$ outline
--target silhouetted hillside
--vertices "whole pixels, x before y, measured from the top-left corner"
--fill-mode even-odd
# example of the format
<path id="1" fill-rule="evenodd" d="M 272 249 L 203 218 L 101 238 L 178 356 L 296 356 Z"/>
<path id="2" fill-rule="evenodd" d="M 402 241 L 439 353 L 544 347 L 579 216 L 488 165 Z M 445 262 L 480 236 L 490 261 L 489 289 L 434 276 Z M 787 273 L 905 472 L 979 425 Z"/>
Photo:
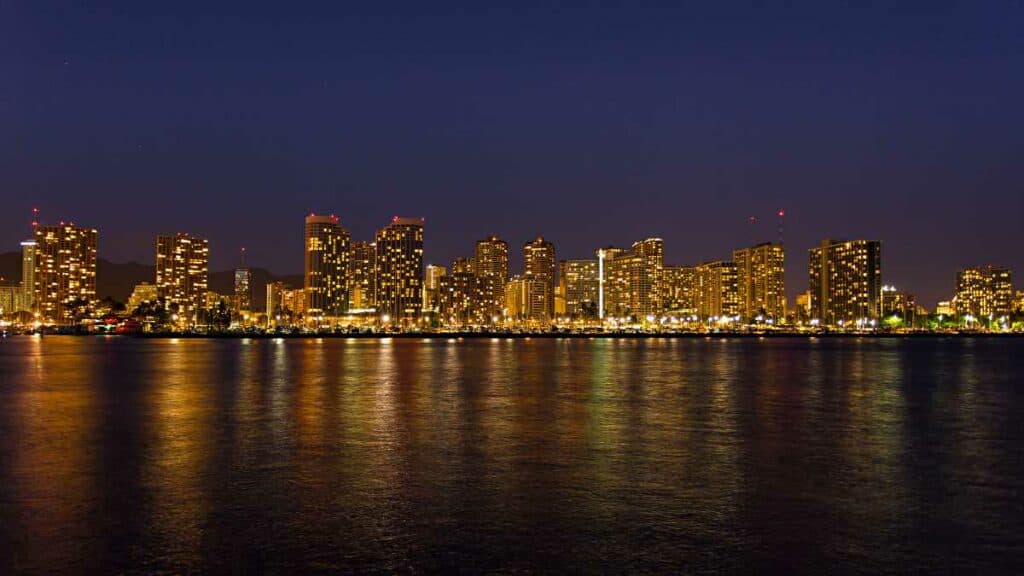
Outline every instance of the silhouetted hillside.
<path id="1" fill-rule="evenodd" d="M 4 283 L 16 283 L 20 281 L 21 275 L 21 256 L 20 252 L 0 253 L 0 279 Z"/>
<path id="2" fill-rule="evenodd" d="M 126 302 L 135 285 L 142 282 L 155 282 L 155 266 L 133 262 L 125 263 L 116 263 L 101 259 L 97 262 L 97 291 L 100 298 L 109 296 L 121 302 Z M 262 311 L 265 306 L 266 286 L 269 282 L 282 281 L 293 287 L 302 287 L 303 276 L 299 274 L 277 276 L 262 268 L 252 268 L 254 309 Z M 12 283 L 19 282 L 21 278 L 21 252 L 16 252 L 0 253 L 0 278 Z M 210 289 L 223 294 L 233 294 L 234 270 L 211 272 L 209 277 Z"/>

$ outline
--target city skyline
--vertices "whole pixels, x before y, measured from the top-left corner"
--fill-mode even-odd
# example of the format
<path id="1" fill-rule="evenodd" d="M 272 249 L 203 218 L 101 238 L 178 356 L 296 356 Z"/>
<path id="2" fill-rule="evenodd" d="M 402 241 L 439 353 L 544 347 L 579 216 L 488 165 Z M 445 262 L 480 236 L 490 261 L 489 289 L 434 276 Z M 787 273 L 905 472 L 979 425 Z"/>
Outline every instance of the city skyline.
<path id="1" fill-rule="evenodd" d="M 819 291 L 821 287 L 815 288 L 813 277 L 809 278 L 810 269 L 805 268 L 790 260 L 788 265 L 782 265 L 782 250 L 790 251 L 789 259 L 793 258 L 792 247 L 768 241 L 747 245 L 738 245 L 725 253 L 732 259 L 707 257 L 695 262 L 680 263 L 664 256 L 664 241 L 660 238 L 648 238 L 647 240 L 630 242 L 631 248 L 623 248 L 612 245 L 605 246 L 607 275 L 610 280 L 607 295 L 614 307 L 616 290 L 614 284 L 615 270 L 614 257 L 617 252 L 628 253 L 647 242 L 657 241 L 658 266 L 664 268 L 666 276 L 672 273 L 670 269 L 687 268 L 699 271 L 703 267 L 726 262 L 733 265 L 734 271 L 730 273 L 736 277 L 735 313 L 745 309 L 742 261 L 737 269 L 735 262 L 761 252 L 761 268 L 766 270 L 772 266 L 772 279 L 762 281 L 784 286 L 782 293 L 783 308 L 790 308 L 800 304 L 796 301 L 806 293 Z M 376 306 L 376 279 L 373 274 L 357 267 L 350 260 L 356 257 L 356 249 L 363 247 L 369 248 L 371 268 L 376 260 L 372 254 L 376 249 L 375 236 L 380 230 L 373 233 L 369 239 L 364 240 L 354 237 L 336 214 L 324 215 L 309 213 L 306 217 L 306 231 L 307 239 L 305 273 L 300 272 L 270 270 L 258 263 L 254 265 L 277 275 L 289 275 L 304 274 L 308 282 L 309 277 L 311 252 L 308 245 L 311 223 L 316 222 L 338 230 L 339 245 L 336 251 L 336 270 L 332 274 L 338 277 L 331 280 L 336 286 L 334 290 L 339 291 L 337 310 Z M 495 275 L 501 279 L 497 281 L 500 285 L 527 271 L 525 259 L 521 256 L 517 263 L 512 257 L 516 250 L 509 251 L 506 241 L 493 234 L 488 234 L 484 239 L 466 243 L 469 248 L 465 248 L 448 262 L 435 262 L 422 255 L 428 253 L 429 242 L 422 242 L 421 253 L 421 282 L 427 282 L 428 267 L 451 268 L 445 264 L 452 263 L 457 268 L 461 265 L 469 272 L 479 275 Z M 899 283 L 900 292 L 907 292 L 916 297 L 917 304 L 925 304 L 929 310 L 951 301 L 963 292 L 961 275 L 966 271 L 986 269 L 1013 270 L 1013 266 L 977 260 L 973 264 L 959 267 L 953 271 L 953 279 L 934 301 L 923 298 L 913 283 Z M 157 252 L 155 260 L 151 258 L 138 263 L 155 265 L 157 269 L 156 284 L 161 285 L 160 274 L 161 252 L 170 249 L 161 247 L 161 243 L 171 241 L 175 236 L 188 238 L 193 236 L 204 242 L 203 269 L 213 272 L 214 268 L 208 263 L 218 252 L 205 247 L 210 243 L 205 235 L 188 232 L 180 232 L 175 235 L 156 234 Z M 548 282 L 553 299 L 545 306 L 554 311 L 554 294 L 557 286 L 561 281 L 559 272 L 564 262 L 580 262 L 589 261 L 586 254 L 579 257 L 573 255 L 567 256 L 559 252 L 555 243 L 550 243 L 554 249 L 552 272 L 554 276 Z M 45 227 L 38 221 L 40 209 L 32 208 L 31 233 L 19 243 L 22 249 L 22 276 L 30 269 L 27 262 L 29 252 L 35 253 L 35 234 L 37 229 Z M 490 268 L 480 269 L 480 248 L 492 242 L 500 244 L 502 249 L 500 264 L 489 264 Z M 855 238 L 828 237 L 806 248 L 812 259 L 820 258 L 812 254 L 828 244 L 862 240 Z M 239 273 L 244 275 L 243 283 L 248 287 L 249 265 L 244 262 L 247 249 L 243 247 L 241 251 L 243 263 L 226 269 L 236 274 L 236 283 L 240 281 Z M 364 284 L 359 300 L 353 301 L 349 291 L 359 284 Z M 544 237 L 539 235 L 524 243 L 523 256 L 532 243 L 549 241 Z M 876 255 L 876 267 L 887 269 L 888 259 Z M 75 223 L 62 221 L 50 227 L 75 227 Z M 1011 280 L 1008 286 L 1010 296 L 1002 296 L 1012 300 L 1015 287 Z M 766 284 L 760 290 L 769 292 L 778 291 L 778 286 L 770 287 Z M 596 267 L 598 249 L 592 249 L 590 256 Z M 882 288 L 881 273 L 876 278 L 876 292 Z M 884 283 L 889 286 L 895 285 L 887 273 Z M 393 216 L 390 224 L 409 219 Z M 263 297 L 261 293 L 248 296 L 261 301 Z M 778 311 L 778 303 L 773 301 L 768 307 Z M 787 279 L 795 275 L 800 276 L 795 284 Z M 367 301 L 366 283 L 372 284 Z M 425 225 L 426 218 L 415 218 L 421 225 Z M 314 303 L 310 307 L 315 311 L 319 311 L 320 307 Z M 349 283 L 352 278 L 359 280 L 356 284 Z M 105 254 L 97 254 L 96 259 L 104 258 Z M 779 260 L 771 260 L 770 267 L 765 257 Z M 246 288 L 251 292 L 261 287 Z M 492 286 L 489 290 L 493 295 L 496 289 Z M 428 303 L 424 300 L 422 304 L 425 309 Z M 308 293 L 309 286 L 301 286 L 297 288 L 306 288 Z M 882 244 L 880 240 L 872 240 L 877 244 Z M 504 274 L 496 273 L 503 268 Z M 495 302 L 501 299 L 494 295 Z M 102 243 L 94 239 L 97 246 Z M 90 227 L 94 232 L 98 228 Z M 805 249 L 798 248 L 803 253 Z M 771 250 L 770 255 L 765 250 Z"/>
<path id="2" fill-rule="evenodd" d="M 146 304 L 141 313 L 151 317 L 154 304 L 166 310 L 173 324 L 183 327 L 255 322 L 265 301 L 265 325 L 340 323 L 345 318 L 407 328 L 512 323 L 532 327 L 596 323 L 613 325 L 705 322 L 715 324 L 880 328 L 887 320 L 894 326 L 918 327 L 921 314 L 964 321 L 1008 328 L 1012 317 L 1022 312 L 1024 291 L 1014 291 L 1011 268 L 990 265 L 962 268 L 957 272 L 953 296 L 930 309 L 922 307 L 913 288 L 883 283 L 882 244 L 879 240 L 827 238 L 807 250 L 807 285 L 799 287 L 791 305 L 786 295 L 784 245 L 767 242 L 732 250 L 732 260 L 710 260 L 688 265 L 666 265 L 663 238 L 637 239 L 628 249 L 610 245 L 594 250 L 593 259 L 561 259 L 554 244 L 540 235 L 524 243 L 521 274 L 510 268 L 508 242 L 492 234 L 474 243 L 470 257 L 455 257 L 448 268 L 424 263 L 425 219 L 396 216 L 376 231 L 373 242 L 353 239 L 337 215 L 305 215 L 305 269 L 300 287 L 273 280 L 256 287 L 242 247 L 230 295 L 208 290 L 210 247 L 207 238 L 189 233 L 156 236 L 155 280 L 137 283 L 128 301 Z M 42 225 L 33 209 L 33 238 L 21 242 L 21 283 L 0 285 L 0 312 L 35 312 L 35 319 L 62 324 L 76 323 L 102 309 L 97 279 L 99 230 L 62 222 L 54 226 Z"/>
<path id="3" fill-rule="evenodd" d="M 593 247 L 657 236 L 671 247 L 670 265 L 728 258 L 734 248 L 778 239 L 775 211 L 785 209 L 784 244 L 802 249 L 827 237 L 878 238 L 886 243 L 886 277 L 896 285 L 913 285 L 923 302 L 945 299 L 951 274 L 964 267 L 993 263 L 1024 270 L 1018 214 L 1024 213 L 1019 151 L 1024 148 L 1024 84 L 1019 5 L 845 6 L 803 2 L 777 6 L 671 6 L 656 13 L 623 7 L 409 7 L 412 13 L 374 6 L 319 6 L 297 15 L 247 3 L 244 26 L 235 25 L 238 9 L 205 6 L 195 26 L 173 15 L 184 6 L 134 6 L 99 12 L 68 6 L 58 19 L 21 2 L 0 7 L 1 66 L 9 80 L 0 92 L 0 169 L 6 201 L 0 245 L 15 247 L 25 236 L 28 210 L 39 205 L 47 222 L 73 219 L 104 230 L 103 252 L 112 262 L 147 261 L 153 232 L 190 230 L 211 240 L 213 269 L 233 269 L 238 245 L 248 247 L 251 262 L 283 274 L 300 272 L 292 257 L 303 246 L 280 213 L 338 213 L 354 238 L 366 239 L 395 212 L 426 218 L 431 231 L 424 259 L 439 265 L 465 253 L 464 243 L 495 234 L 516 244 L 542 233 L 568 258 L 588 258 Z M 803 273 L 787 273 L 787 285 L 797 286 Z M 953 240 L 935 251 L 939 237 Z"/>

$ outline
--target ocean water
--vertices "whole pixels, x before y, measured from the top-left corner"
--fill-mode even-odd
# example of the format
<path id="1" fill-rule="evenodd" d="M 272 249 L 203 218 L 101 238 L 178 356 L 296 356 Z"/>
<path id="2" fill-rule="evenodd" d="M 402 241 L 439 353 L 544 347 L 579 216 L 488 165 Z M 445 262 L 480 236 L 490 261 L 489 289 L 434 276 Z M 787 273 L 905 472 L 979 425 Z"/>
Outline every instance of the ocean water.
<path id="1" fill-rule="evenodd" d="M 463 341 L 388 339 L 222 340 L 53 337 L 0 339 L 0 563 L 10 572 L 444 572 L 1021 573 L 1024 560 L 1024 339 L 985 338 L 883 339 L 468 339 Z"/>

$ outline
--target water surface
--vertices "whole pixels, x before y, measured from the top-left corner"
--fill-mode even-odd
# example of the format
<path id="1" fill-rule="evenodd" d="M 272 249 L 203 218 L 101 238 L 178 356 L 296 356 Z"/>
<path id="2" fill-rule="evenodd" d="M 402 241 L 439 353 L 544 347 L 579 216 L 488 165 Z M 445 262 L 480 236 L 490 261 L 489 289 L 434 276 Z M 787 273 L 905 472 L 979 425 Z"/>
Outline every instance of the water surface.
<path id="1" fill-rule="evenodd" d="M 1017 572 L 1024 549 L 1024 339 L 686 339 L 378 340 L 146 340 L 121 338 L 19 337 L 0 340 L 0 557 L 9 569 L 34 572 L 357 571 L 814 572 Z"/>

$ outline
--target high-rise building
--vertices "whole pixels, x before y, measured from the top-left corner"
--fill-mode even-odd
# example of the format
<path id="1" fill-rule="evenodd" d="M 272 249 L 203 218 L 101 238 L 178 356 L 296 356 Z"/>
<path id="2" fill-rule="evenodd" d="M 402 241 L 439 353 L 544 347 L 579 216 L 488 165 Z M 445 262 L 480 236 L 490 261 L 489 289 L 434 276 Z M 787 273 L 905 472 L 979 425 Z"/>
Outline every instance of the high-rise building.
<path id="1" fill-rule="evenodd" d="M 477 280 L 476 276 L 473 272 L 459 271 L 440 276 L 439 281 L 438 298 L 440 319 L 443 324 L 454 325 L 469 324 L 478 318 L 478 303 Z"/>
<path id="2" fill-rule="evenodd" d="M 956 295 L 954 300 L 957 313 L 962 315 L 969 314 L 977 317 L 988 316 L 998 317 L 1013 314 L 1013 300 L 1012 279 L 1010 270 L 1004 267 L 990 266 L 967 268 L 962 270 L 958 273 Z"/>
<path id="3" fill-rule="evenodd" d="M 703 319 L 708 319 L 714 317 L 732 317 L 738 314 L 739 309 L 738 296 L 737 272 L 735 263 L 724 261 L 715 261 L 701 264 L 695 267 L 695 279 L 697 314 Z"/>
<path id="4" fill-rule="evenodd" d="M 864 240 L 845 241 L 841 240 L 824 240 L 820 246 L 809 250 L 809 284 L 812 300 L 811 305 L 813 317 L 825 325 L 844 325 L 876 319 L 880 314 L 881 274 L 880 242 Z"/>
<path id="5" fill-rule="evenodd" d="M 554 312 L 557 322 L 566 317 L 566 305 L 563 287 L 559 281 L 555 286 L 554 303 Z"/>
<path id="6" fill-rule="evenodd" d="M 327 216 L 311 214 L 305 218 L 305 259 L 304 292 L 308 302 L 306 306 L 309 315 L 334 317 L 346 313 L 349 308 L 349 277 L 350 235 L 340 224 L 336 215 Z"/>
<path id="7" fill-rule="evenodd" d="M 35 286 L 36 254 L 36 241 L 32 239 L 21 242 L 22 252 L 22 281 L 21 286 L 23 293 L 21 307 L 25 310 L 31 310 L 33 307 L 33 302 Z"/>
<path id="8" fill-rule="evenodd" d="M 1015 314 L 1024 314 L 1024 291 L 1017 291 L 1014 298 L 1014 302 L 1013 306 Z"/>
<path id="9" fill-rule="evenodd" d="M 696 269 L 692 266 L 664 266 L 665 309 L 675 314 L 686 316 L 697 314 L 696 297 L 697 292 L 696 285 Z"/>
<path id="10" fill-rule="evenodd" d="M 266 302 L 265 307 L 268 319 L 272 325 L 273 320 L 281 311 L 282 298 L 284 291 L 288 289 L 287 285 L 283 282 L 279 281 L 273 281 L 266 284 Z"/>
<path id="11" fill-rule="evenodd" d="M 42 319 L 55 323 L 66 324 L 75 322 L 76 310 L 96 299 L 96 276 L 98 231 L 93 228 L 85 228 L 63 223 L 57 226 L 37 226 L 34 233 L 35 253 L 33 302 Z"/>
<path id="12" fill-rule="evenodd" d="M 530 313 L 529 320 L 546 321 L 552 318 L 554 314 L 554 291 L 556 270 L 555 249 L 554 245 L 539 235 L 537 238 L 524 244 L 523 251 L 524 279 L 535 280 L 545 284 L 545 289 L 536 293 L 543 294 L 543 301 L 540 306 L 530 306 Z"/>
<path id="13" fill-rule="evenodd" d="M 26 294 L 21 285 L 11 284 L 5 284 L 0 281 L 0 317 L 11 315 L 28 309 L 26 298 Z"/>
<path id="14" fill-rule="evenodd" d="M 572 319 L 598 319 L 599 283 L 599 270 L 598 260 L 577 259 L 559 261 L 559 283 L 560 291 L 565 303 L 565 315 Z"/>
<path id="15" fill-rule="evenodd" d="M 252 277 L 250 269 L 246 268 L 239 268 L 234 270 L 234 291 L 236 310 L 237 312 L 248 311 L 252 311 Z"/>
<path id="16" fill-rule="evenodd" d="M 420 218 L 402 218 L 395 216 L 387 226 L 377 232 L 376 238 L 377 288 L 377 309 L 383 321 L 386 315 L 389 323 L 399 322 L 408 323 L 418 322 L 422 308 L 423 262 L 423 245 L 424 221 Z"/>
<path id="17" fill-rule="evenodd" d="M 603 300 L 606 314 L 613 317 L 626 317 L 640 320 L 650 316 L 660 314 L 664 308 L 664 255 L 663 241 L 659 238 L 651 238 L 635 242 L 628 251 L 609 247 L 599 251 L 603 253 L 604 263 Z"/>
<path id="18" fill-rule="evenodd" d="M 524 324 L 538 326 L 548 323 L 551 319 L 546 308 L 553 299 L 546 279 L 523 276 L 515 276 L 506 285 L 506 317 Z"/>
<path id="19" fill-rule="evenodd" d="M 607 317 L 613 318 L 630 316 L 632 312 L 630 308 L 630 268 L 629 251 L 619 248 L 609 246 L 596 251 L 599 262 L 599 309 L 602 318 Z"/>
<path id="20" fill-rule="evenodd" d="M 663 240 L 659 238 L 650 238 L 633 243 L 630 251 L 629 280 L 630 307 L 634 315 L 641 318 L 659 314 L 663 311 L 663 259 L 664 249 Z"/>
<path id="21" fill-rule="evenodd" d="M 266 307 L 269 326 L 287 326 L 293 324 L 306 312 L 306 301 L 304 290 L 291 288 L 281 281 L 267 283 L 266 292 Z"/>
<path id="22" fill-rule="evenodd" d="M 159 296 L 165 298 L 165 307 L 178 309 L 176 313 L 180 323 L 196 323 L 200 321 L 199 314 L 205 307 L 205 297 L 208 287 L 208 268 L 209 248 L 207 239 L 185 233 L 157 236 L 156 271 L 155 282 Z"/>
<path id="23" fill-rule="evenodd" d="M 736 265 L 737 271 L 739 314 L 743 319 L 749 321 L 759 316 L 763 319 L 772 319 L 779 322 L 785 319 L 784 255 L 783 246 L 770 243 L 763 243 L 752 247 L 733 250 L 733 260 Z"/>
<path id="24" fill-rule="evenodd" d="M 440 279 L 449 272 L 445 266 L 427 265 L 425 268 L 423 291 L 423 310 L 435 312 L 439 310 L 440 306 Z"/>
<path id="25" fill-rule="evenodd" d="M 354 309 L 366 310 L 376 307 L 376 282 L 376 248 L 375 243 L 366 241 L 352 241 L 351 246 L 351 255 L 349 263 L 350 301 L 350 307 Z"/>
<path id="26" fill-rule="evenodd" d="M 493 235 L 477 241 L 474 259 L 475 271 L 480 299 L 480 314 L 486 317 L 500 315 L 505 306 L 504 287 L 508 280 L 509 272 L 509 256 L 507 242 Z"/>

